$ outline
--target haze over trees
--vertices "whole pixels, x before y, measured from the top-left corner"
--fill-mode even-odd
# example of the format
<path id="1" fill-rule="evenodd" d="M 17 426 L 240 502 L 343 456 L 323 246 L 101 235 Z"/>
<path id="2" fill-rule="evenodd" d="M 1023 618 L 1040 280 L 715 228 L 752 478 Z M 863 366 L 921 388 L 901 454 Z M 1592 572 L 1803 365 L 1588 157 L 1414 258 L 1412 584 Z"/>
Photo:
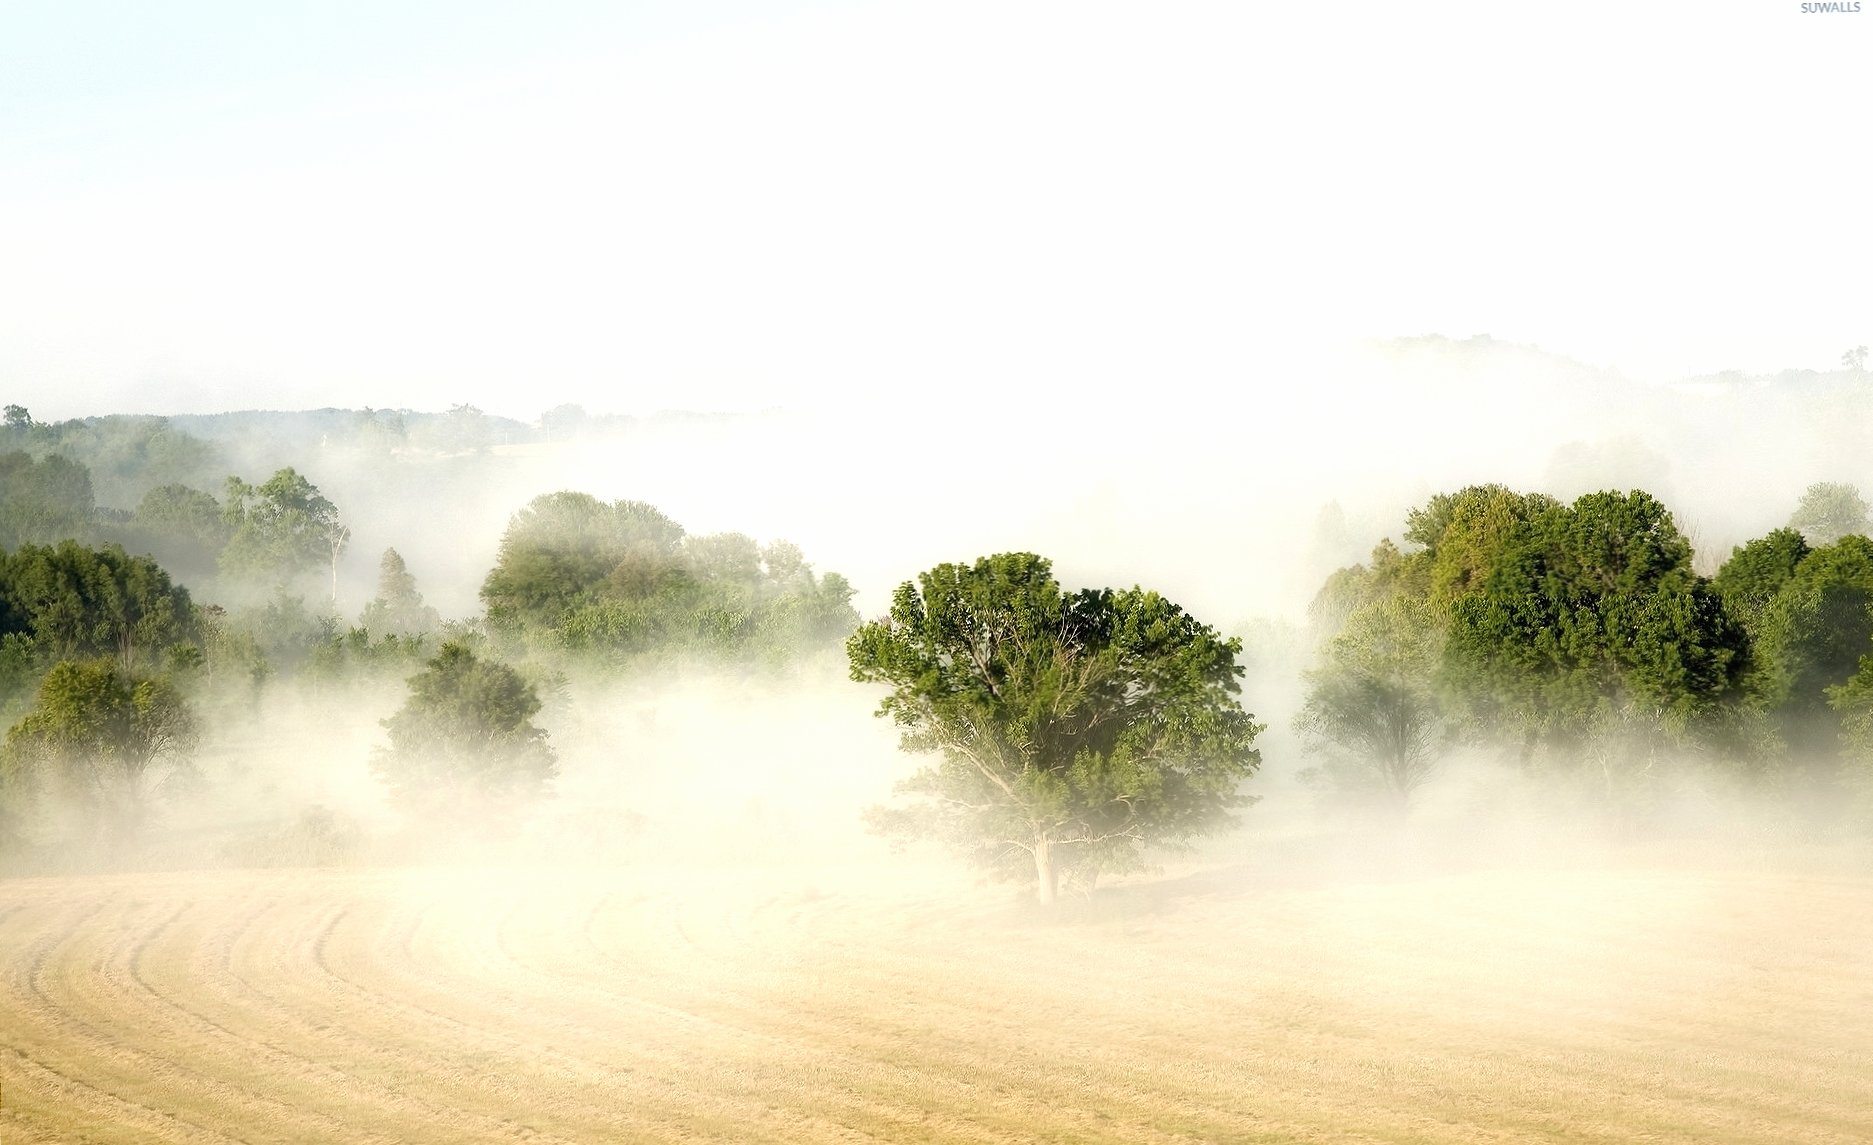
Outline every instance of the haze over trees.
<path id="1" fill-rule="evenodd" d="M 782 541 L 763 547 L 740 533 L 696 537 L 651 505 L 634 501 L 604 502 L 588 494 L 566 491 L 538 497 L 514 516 L 481 591 L 490 631 L 511 643 L 571 654 L 583 663 L 621 667 L 650 656 L 685 655 L 782 663 L 804 651 L 835 646 L 856 622 L 851 587 L 837 572 L 816 576 L 797 547 Z"/>
<path id="2" fill-rule="evenodd" d="M 1570 505 L 1496 486 L 1478 486 L 1435 498 L 1410 514 L 1404 536 L 1412 552 L 1381 544 L 1369 565 L 1342 571 L 1324 587 L 1315 612 L 1335 627 L 1311 680 L 1301 725 L 1330 748 L 1327 777 L 1344 791 L 1367 785 L 1383 787 L 1401 804 L 1431 772 L 1456 733 L 1509 750 L 1527 765 L 1589 768 L 1604 799 L 1618 801 L 1621 788 L 1650 772 L 1660 752 L 1721 725 L 1723 713 L 1742 702 L 1751 661 L 1748 633 L 1725 609 L 1720 591 L 1693 571 L 1691 547 L 1663 506 L 1645 492 L 1587 494 Z"/>
<path id="3" fill-rule="evenodd" d="M 862 626 L 846 643 L 853 679 L 891 688 L 879 710 L 903 729 L 902 749 L 939 757 L 898 787 L 914 804 L 874 811 L 874 825 L 887 833 L 943 839 L 1000 876 L 1033 876 L 1041 903 L 1053 902 L 1063 874 L 1092 882 L 1101 872 L 1135 869 L 1149 847 L 1174 846 L 1229 824 L 1230 810 L 1249 801 L 1238 787 L 1260 764 L 1253 742 L 1260 728 L 1238 702 L 1240 642 L 1222 637 L 1155 593 L 1136 588 L 1062 590 L 1044 557 L 1015 552 L 935 567 L 897 589 L 888 616 Z"/>
<path id="4" fill-rule="evenodd" d="M 289 466 L 255 487 L 234 476 L 227 479 L 222 511 L 230 527 L 230 537 L 220 557 L 220 568 L 235 575 L 268 583 L 289 583 L 302 574 L 331 562 L 333 594 L 336 598 L 336 563 L 349 540 L 350 531 L 341 521 L 336 507 L 306 478 Z"/>
<path id="5" fill-rule="evenodd" d="M 0 427 L 0 715 L 24 733 L 0 790 L 17 841 L 24 814 L 79 774 L 45 763 L 44 684 L 110 660 L 124 689 L 167 687 L 217 760 L 263 731 L 269 701 L 375 708 L 367 726 L 395 710 L 372 774 L 414 822 L 433 816 L 412 791 L 429 782 L 458 802 L 537 804 L 566 759 L 545 746 L 603 704 L 533 707 L 547 692 L 591 701 L 686 678 L 801 681 L 845 648 L 845 665 L 919 720 L 900 729 L 935 759 L 874 822 L 903 836 L 944 838 L 1001 873 L 1056 888 L 1136 866 L 1153 846 L 1191 840 L 1228 818 L 1263 743 L 1246 713 L 1183 732 L 1201 768 L 1166 772 L 1174 726 L 1240 685 L 1240 646 L 1150 593 L 1061 589 L 1040 557 L 1006 554 L 932 570 L 860 634 L 852 585 L 787 542 L 732 532 L 696 535 L 653 504 L 560 490 L 518 505 L 490 567 L 475 570 L 483 614 L 445 617 L 417 587 L 431 561 L 356 506 L 377 561 L 374 590 L 357 576 L 343 617 L 334 592 L 352 521 L 308 474 L 334 474 L 347 502 L 384 473 L 460 474 L 503 461 L 496 444 L 616 433 L 621 422 L 560 408 L 532 429 L 464 406 L 438 415 L 376 410 L 186 419 L 100 418 L 46 425 L 16 406 Z M 1747 776 L 1757 799 L 1799 786 L 1843 816 L 1872 769 L 1873 551 L 1865 502 L 1850 484 L 1820 483 L 1764 520 L 1790 523 L 1742 544 L 1706 578 L 1678 518 L 1648 491 L 1589 492 L 1570 501 L 1487 483 L 1427 497 L 1364 562 L 1329 574 L 1310 611 L 1310 660 L 1280 668 L 1278 715 L 1299 732 L 1300 764 L 1323 799 L 1412 811 L 1430 786 L 1472 756 L 1555 782 L 1599 808 L 1642 808 L 1678 776 Z M 512 739 L 507 761 L 484 774 L 463 762 L 426 773 L 412 760 L 472 758 L 448 746 L 417 749 L 447 709 L 464 720 L 479 702 L 486 735 Z M 1030 661 L 989 634 L 948 647 L 976 611 L 1013 631 L 1048 632 L 1056 660 Z M 1328 515 L 1339 561 L 1369 525 L 1340 508 Z M 1010 767 L 1003 791 L 962 747 L 969 743 Z M 993 645 L 1001 663 L 973 685 L 963 668 Z M 1125 645 L 1148 629 L 1183 652 Z M 163 784 L 144 785 L 145 811 L 161 805 Z M 1583 445 L 1576 471 L 1601 465 Z M 253 485 L 227 471 L 272 473 Z M 1229 747 L 1251 762 L 1231 772 Z"/>
<path id="6" fill-rule="evenodd" d="M 410 681 L 410 695 L 396 714 L 384 721 L 390 743 L 373 756 L 370 770 L 387 785 L 393 803 L 424 823 L 461 828 L 507 822 L 550 793 L 550 785 L 557 773 L 556 757 L 544 731 L 532 722 L 542 707 L 536 689 L 508 665 L 482 658 L 463 643 L 449 642 Z"/>
<path id="7" fill-rule="evenodd" d="M 1810 545 L 1819 546 L 1830 544 L 1848 535 L 1865 535 L 1869 529 L 1869 506 L 1856 489 L 1850 484 L 1825 482 L 1811 485 L 1804 493 L 1799 504 L 1789 520 L 1788 527 L 1798 531 Z"/>
<path id="8" fill-rule="evenodd" d="M 165 786 L 188 772 L 199 733 L 194 714 L 172 681 L 163 676 L 138 677 L 113 658 L 58 661 L 40 682 L 31 711 L 7 732 L 4 750 L 8 789 L 53 797 L 64 814 L 77 814 L 82 839 L 113 849 L 137 840 Z"/>

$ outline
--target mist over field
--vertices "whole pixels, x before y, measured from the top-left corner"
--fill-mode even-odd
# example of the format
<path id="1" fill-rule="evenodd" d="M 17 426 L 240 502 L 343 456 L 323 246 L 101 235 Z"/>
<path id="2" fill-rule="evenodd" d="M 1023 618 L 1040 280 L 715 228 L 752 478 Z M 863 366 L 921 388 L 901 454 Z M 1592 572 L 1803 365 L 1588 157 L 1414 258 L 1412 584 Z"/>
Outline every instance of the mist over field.
<path id="1" fill-rule="evenodd" d="M 1418 4 L 642 3 L 103 6 L 76 0 L 0 13 L 0 1142 L 1720 1142 L 1873 1140 L 1873 388 L 1864 326 L 1873 217 L 1858 209 L 1865 23 L 1840 5 Z"/>
<path id="2" fill-rule="evenodd" d="M 318 1140 L 377 1130 L 412 1139 L 721 1137 L 975 1140 L 1001 1134 L 1175 1140 L 1381 1132 L 1455 1139 L 1665 1135 L 1852 1139 L 1867 1129 L 1865 977 L 1869 836 L 1821 770 L 1690 739 L 1623 757 L 1619 739 L 1582 741 L 1585 764 L 1487 739 L 1449 744 L 1402 808 L 1322 782 L 1323 749 L 1302 718 L 1332 660 L 1322 589 L 1441 494 L 1493 483 L 1565 502 L 1596 489 L 1647 489 L 1668 507 L 1703 577 L 1786 521 L 1815 482 L 1868 484 L 1864 374 L 1852 369 L 1648 384 L 1494 339 L 1412 338 L 1277 366 L 1284 400 L 1038 402 L 1017 437 L 1006 419 L 887 397 L 865 407 L 618 418 L 561 409 L 531 425 L 462 412 L 384 440 L 358 412 L 172 419 L 207 445 L 193 465 L 259 476 L 289 464 L 329 500 L 349 531 L 335 570 L 314 552 L 291 588 L 244 582 L 230 558 L 188 585 L 196 605 L 228 601 L 204 660 L 180 674 L 199 732 L 192 755 L 146 773 L 134 827 L 69 786 L 14 800 L 0 910 L 7 961 L 8 1134 L 23 1139 L 217 1139 L 275 1125 Z M 743 560 L 786 592 L 850 591 L 856 618 L 880 618 L 897 585 L 941 564 L 1019 550 L 1047 555 L 1063 586 L 1152 587 L 1241 644 L 1241 702 L 1260 726 L 1235 823 L 1109 871 L 1070 868 L 1059 904 L 1037 908 L 1032 868 L 977 867 L 938 844 L 880 837 L 873 815 L 922 764 L 873 713 L 885 691 L 850 679 L 842 632 L 626 654 L 564 626 L 522 641 L 490 620 L 530 517 L 635 504 L 633 530 L 677 521 L 694 585 Z M 449 820 L 380 769 L 450 639 L 485 666 L 513 663 L 555 767 L 546 788 Z M 133 528 L 144 492 L 124 469 L 96 528 Z M 428 628 L 405 645 L 368 630 L 426 608 Z M 379 565 L 390 547 L 414 580 L 400 588 Z M 160 1067 L 187 1085 L 130 1083 Z M 16 684 L 10 719 L 39 710 Z"/>

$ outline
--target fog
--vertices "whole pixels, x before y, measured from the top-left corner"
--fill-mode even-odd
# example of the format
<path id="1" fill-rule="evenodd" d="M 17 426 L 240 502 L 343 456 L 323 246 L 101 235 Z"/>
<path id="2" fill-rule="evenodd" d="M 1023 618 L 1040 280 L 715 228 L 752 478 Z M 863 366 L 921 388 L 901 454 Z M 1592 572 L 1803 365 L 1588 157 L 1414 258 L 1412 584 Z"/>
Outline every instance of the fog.
<path id="1" fill-rule="evenodd" d="M 1357 821 L 1330 809 L 1298 777 L 1313 763 L 1294 725 L 1314 655 L 1306 606 L 1332 570 L 1358 562 L 1433 494 L 1487 481 L 1567 499 L 1598 488 L 1643 488 L 1661 497 L 1695 545 L 1699 570 L 1711 573 L 1735 545 L 1785 522 L 1804 488 L 1820 479 L 1873 485 L 1873 403 L 1851 370 L 1641 382 L 1537 346 L 1426 336 L 1267 354 L 1253 384 L 1201 393 L 1181 385 L 1106 398 L 1073 390 L 987 402 L 882 388 L 875 400 L 708 416 L 673 412 L 591 422 L 568 440 L 507 441 L 464 452 L 399 446 L 328 432 L 314 443 L 229 437 L 221 459 L 255 481 L 276 466 L 296 465 L 336 503 L 351 532 L 333 605 L 309 582 L 307 607 L 352 625 L 376 587 L 377 557 L 393 546 L 444 618 L 471 621 L 509 517 L 537 495 L 563 489 L 651 503 L 696 535 L 729 531 L 798 544 L 815 569 L 849 577 L 860 617 L 878 616 L 896 585 L 937 564 L 1008 551 L 1041 552 L 1063 584 L 1152 587 L 1244 644 L 1244 704 L 1263 724 L 1261 770 L 1244 788 L 1259 800 L 1212 858 L 1266 837 L 1315 836 L 1322 861 L 1361 835 L 1457 836 L 1485 852 L 1497 841 L 1553 840 L 1558 855 L 1624 826 L 1482 753 L 1447 761 L 1406 822 Z M 830 650 L 776 677 L 706 664 L 666 665 L 621 677 L 572 675 L 548 690 L 540 720 L 560 758 L 555 798 L 494 851 L 522 860 L 627 862 L 875 859 L 886 852 L 860 819 L 920 762 L 898 752 L 890 724 L 871 715 L 883 693 L 847 680 L 842 657 Z M 395 671 L 317 688 L 283 678 L 210 701 L 196 789 L 165 802 L 169 836 L 148 862 L 216 862 L 317 812 L 370 843 L 355 853 L 395 861 L 423 854 L 367 766 L 406 690 Z M 1737 778 L 1687 763 L 1650 793 L 1645 821 L 1691 837 L 1805 838 L 1787 806 Z"/>

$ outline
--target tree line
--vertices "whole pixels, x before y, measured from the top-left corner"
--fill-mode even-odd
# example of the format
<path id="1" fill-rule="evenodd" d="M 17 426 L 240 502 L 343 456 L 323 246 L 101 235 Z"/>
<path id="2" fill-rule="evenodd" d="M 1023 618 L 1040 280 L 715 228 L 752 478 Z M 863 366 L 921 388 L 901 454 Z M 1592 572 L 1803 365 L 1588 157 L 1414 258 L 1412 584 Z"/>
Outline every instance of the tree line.
<path id="1" fill-rule="evenodd" d="M 1850 486 L 1812 486 L 1786 526 L 1736 548 L 1712 577 L 1694 572 L 1691 545 L 1663 505 L 1645 492 L 1587 494 L 1570 504 L 1489 484 L 1438 496 L 1408 516 L 1400 544 L 1382 541 L 1366 563 L 1335 572 L 1313 602 L 1312 617 L 1322 645 L 1299 722 L 1318 761 L 1312 778 L 1340 797 L 1405 805 L 1459 745 L 1489 749 L 1537 772 L 1574 774 L 1604 802 L 1618 802 L 1674 766 L 1727 766 L 1740 773 L 1798 775 L 1817 791 L 1850 795 L 1864 786 L 1873 679 L 1873 543 L 1866 538 L 1867 506 Z"/>
<path id="2" fill-rule="evenodd" d="M 795 545 L 729 533 L 697 536 L 650 504 L 560 490 L 517 510 L 480 588 L 481 614 L 445 621 L 394 548 L 381 555 L 377 593 L 351 621 L 335 616 L 335 565 L 351 536 L 339 507 L 292 467 L 256 484 L 228 476 L 219 497 L 181 483 L 152 485 L 129 514 L 97 511 L 86 466 L 61 453 L 0 452 L 0 844 L 34 834 L 36 809 L 56 804 L 98 837 L 133 838 L 169 789 L 186 782 L 218 695 L 253 694 L 284 679 L 315 689 L 402 682 L 405 696 L 370 764 L 394 804 L 425 823 L 479 824 L 513 816 L 551 793 L 558 759 L 538 717 L 568 674 L 682 673 L 697 662 L 768 672 L 841 650 L 852 679 L 885 689 L 881 710 L 925 764 L 871 820 L 885 834 L 945 840 L 996 873 L 1032 881 L 1044 899 L 1225 827 L 1259 765 L 1260 724 L 1241 702 L 1242 645 L 1150 590 L 1062 587 L 1040 554 L 1004 553 L 929 569 L 897 588 L 887 614 L 861 625 L 845 578 L 815 571 Z M 1481 484 L 1429 498 L 1362 562 L 1328 576 L 1309 610 L 1313 647 L 1298 718 L 1313 782 L 1327 799 L 1404 809 L 1459 751 L 1482 752 L 1616 808 L 1641 803 L 1660 777 L 1702 767 L 1807 784 L 1832 806 L 1864 808 L 1873 772 L 1873 556 L 1866 503 L 1847 485 L 1811 487 L 1785 526 L 1740 546 L 1709 577 L 1696 571 L 1691 544 L 1664 505 L 1646 491 L 1595 492 L 1571 501 Z M 196 600 L 183 583 L 272 585 L 271 596 L 230 606 Z M 38 432 L 24 411 L 8 408 L 8 433 Z"/>

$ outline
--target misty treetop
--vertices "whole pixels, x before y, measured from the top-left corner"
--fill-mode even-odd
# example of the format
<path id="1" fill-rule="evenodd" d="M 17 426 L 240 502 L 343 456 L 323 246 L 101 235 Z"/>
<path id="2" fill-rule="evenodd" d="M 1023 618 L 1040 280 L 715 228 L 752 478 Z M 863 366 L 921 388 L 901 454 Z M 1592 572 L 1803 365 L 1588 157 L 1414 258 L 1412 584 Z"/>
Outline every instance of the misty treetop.
<path id="1" fill-rule="evenodd" d="M 1849 484 L 1833 482 L 1821 482 L 1809 486 L 1789 520 L 1787 527 L 1799 531 L 1808 543 L 1818 546 L 1830 544 L 1848 535 L 1864 535 L 1870 530 L 1869 505 L 1855 487 Z"/>
<path id="2" fill-rule="evenodd" d="M 587 494 L 567 491 L 540 496 L 515 515 L 502 540 L 496 563 L 481 587 L 489 628 L 500 637 L 577 655 L 590 662 L 622 665 L 652 654 L 696 654 L 718 659 L 778 662 L 810 649 L 833 647 L 856 623 L 849 584 L 835 572 L 816 577 L 796 546 L 781 541 L 764 547 L 740 533 L 694 536 L 653 506 L 635 501 L 604 502 Z"/>
<path id="3" fill-rule="evenodd" d="M 129 671 L 114 657 L 58 661 L 40 682 L 32 711 L 8 731 L 4 748 L 5 783 L 15 803 L 48 796 L 79 816 L 78 830 L 113 848 L 132 841 L 141 832 L 166 786 L 191 772 L 191 754 L 199 739 L 198 719 L 176 685 L 165 675 L 143 675 Z"/>
<path id="4" fill-rule="evenodd" d="M 532 722 L 542 707 L 536 688 L 510 666 L 478 655 L 466 643 L 447 642 L 410 681 L 410 696 L 395 714 L 383 722 L 390 743 L 372 756 L 371 771 L 388 787 L 392 802 L 422 822 L 451 827 L 508 822 L 549 793 L 559 768 L 545 732 Z"/>
<path id="5" fill-rule="evenodd" d="M 336 562 L 348 543 L 351 531 L 341 522 L 337 508 L 310 480 L 287 466 L 256 487 L 232 476 L 226 480 L 222 511 L 232 533 L 220 558 L 221 569 L 234 575 L 284 584 L 329 562 L 333 570 L 333 592 L 336 596 Z"/>
<path id="6" fill-rule="evenodd" d="M 25 451 L 0 452 L 0 550 L 26 543 L 53 543 L 68 539 L 87 539 L 95 532 L 96 508 L 89 471 L 82 464 L 55 454 L 36 459 Z"/>
<path id="7" fill-rule="evenodd" d="M 366 606 L 359 618 L 359 627 L 368 632 L 383 636 L 411 637 L 434 631 L 442 625 L 440 614 L 424 602 L 415 578 L 395 548 L 385 549 L 380 561 L 377 594 Z"/>
<path id="8" fill-rule="evenodd" d="M 889 615 L 862 626 L 846 643 L 853 679 L 890 686 L 879 710 L 903 729 L 902 749 L 939 757 L 899 786 L 912 805 L 874 810 L 873 824 L 888 833 L 945 839 L 997 874 L 1034 877 L 1042 902 L 1052 902 L 1063 873 L 1091 882 L 1102 871 L 1135 869 L 1149 846 L 1175 846 L 1230 823 L 1229 810 L 1249 802 L 1238 788 L 1260 763 L 1253 742 L 1260 728 L 1238 702 L 1240 642 L 1222 637 L 1156 593 L 1137 588 L 1062 590 L 1044 557 L 1014 552 L 934 568 L 896 590 Z"/>
<path id="9" fill-rule="evenodd" d="M 1726 608 L 1723 592 L 1692 569 L 1692 548 L 1663 505 L 1644 491 L 1589 493 L 1567 504 L 1489 484 L 1438 496 L 1409 515 L 1403 535 L 1412 552 L 1382 542 L 1370 562 L 1330 577 L 1313 607 L 1324 641 L 1300 724 L 1324 762 L 1316 775 L 1342 795 L 1380 789 L 1402 804 L 1458 738 L 1503 745 L 1524 761 L 1563 766 L 1586 755 L 1600 760 L 1602 794 L 1651 767 L 1658 748 L 1724 722 L 1725 714 L 1745 702 L 1752 663 L 1750 633 Z"/>
<path id="10" fill-rule="evenodd" d="M 11 404 L 0 428 L 0 453 L 20 450 L 40 460 L 56 457 L 85 468 L 100 504 L 131 506 L 150 488 L 166 483 L 201 482 L 212 480 L 220 461 L 217 447 L 176 427 L 172 419 L 142 415 L 109 415 L 49 423 L 35 421 L 26 408 Z"/>

